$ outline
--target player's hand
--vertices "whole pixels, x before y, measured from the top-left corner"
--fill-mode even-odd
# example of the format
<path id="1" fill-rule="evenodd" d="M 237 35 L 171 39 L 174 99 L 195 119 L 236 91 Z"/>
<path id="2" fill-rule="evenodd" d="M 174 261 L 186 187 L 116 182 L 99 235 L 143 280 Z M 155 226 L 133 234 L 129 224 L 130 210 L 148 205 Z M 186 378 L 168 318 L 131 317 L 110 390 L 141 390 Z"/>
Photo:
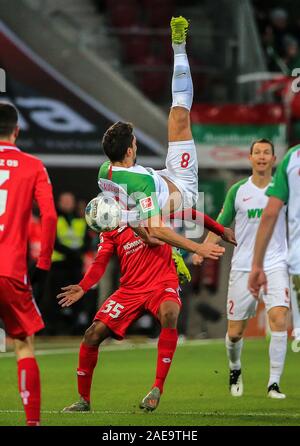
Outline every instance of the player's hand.
<path id="1" fill-rule="evenodd" d="M 253 267 L 250 273 L 248 281 L 248 288 L 254 298 L 258 299 L 261 287 L 263 287 L 263 293 L 267 295 L 267 278 L 265 273 L 262 268 L 254 267 Z"/>
<path id="2" fill-rule="evenodd" d="M 56 296 L 59 301 L 58 304 L 62 307 L 68 307 L 70 306 L 82 298 L 85 293 L 84 292 L 82 288 L 78 285 L 70 285 L 68 286 L 60 288 L 64 291 Z"/>
<path id="3" fill-rule="evenodd" d="M 204 257 L 202 256 L 197 255 L 199 254 L 193 254 L 192 257 L 192 264 L 195 266 L 200 266 L 203 262 L 204 261 Z"/>
<path id="4" fill-rule="evenodd" d="M 197 255 L 204 258 L 209 258 L 214 260 L 218 260 L 224 253 L 225 252 L 225 248 L 215 244 L 208 242 L 207 243 L 199 244 L 199 247 L 196 252 Z"/>
<path id="5" fill-rule="evenodd" d="M 230 228 L 226 227 L 224 229 L 224 233 L 222 237 L 223 240 L 234 245 L 235 246 L 237 246 L 237 242 L 236 240 L 234 231 Z"/>

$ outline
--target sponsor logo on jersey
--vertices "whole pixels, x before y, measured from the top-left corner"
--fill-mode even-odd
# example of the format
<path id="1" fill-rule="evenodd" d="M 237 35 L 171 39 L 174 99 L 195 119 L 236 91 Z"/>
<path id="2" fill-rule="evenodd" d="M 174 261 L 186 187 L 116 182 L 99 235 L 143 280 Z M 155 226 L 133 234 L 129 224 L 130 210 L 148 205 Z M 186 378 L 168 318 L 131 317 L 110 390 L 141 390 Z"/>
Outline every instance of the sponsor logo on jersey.
<path id="1" fill-rule="evenodd" d="M 139 202 L 143 212 L 150 211 L 154 209 L 154 205 L 152 197 L 145 197 L 147 198 L 140 199 Z"/>
<path id="2" fill-rule="evenodd" d="M 134 240 L 136 241 L 126 243 L 123 247 L 125 251 L 127 251 L 138 246 L 142 244 L 144 244 L 144 242 L 140 239 L 138 240 Z"/>
<path id="3" fill-rule="evenodd" d="M 122 226 L 118 228 L 117 232 L 119 233 L 123 231 L 125 228 L 126 230 L 126 226 Z"/>
<path id="4" fill-rule="evenodd" d="M 245 202 L 248 201 L 254 197 L 246 197 L 248 198 L 243 198 L 244 203 Z"/>
<path id="5" fill-rule="evenodd" d="M 258 208 L 254 209 L 248 209 L 247 214 L 248 212 L 248 218 L 251 219 L 257 218 L 261 218 L 263 210 L 263 208 Z"/>
<path id="6" fill-rule="evenodd" d="M 112 182 L 108 180 L 105 180 L 101 178 L 102 179 L 99 179 L 98 183 L 101 190 L 111 192 L 118 195 L 120 192 L 120 188 Z"/>

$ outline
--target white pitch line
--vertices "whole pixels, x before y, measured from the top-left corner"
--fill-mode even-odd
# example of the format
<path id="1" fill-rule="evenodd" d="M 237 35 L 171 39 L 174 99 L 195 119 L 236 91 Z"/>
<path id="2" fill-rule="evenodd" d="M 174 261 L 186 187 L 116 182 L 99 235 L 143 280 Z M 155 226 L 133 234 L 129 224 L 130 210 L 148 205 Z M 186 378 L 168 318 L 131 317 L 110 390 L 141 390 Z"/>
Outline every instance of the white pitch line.
<path id="1" fill-rule="evenodd" d="M 156 349 L 157 347 L 156 341 L 155 343 L 139 344 L 113 345 L 109 345 L 100 347 L 102 352 L 119 351 L 128 351 L 148 349 Z M 73 353 L 77 353 L 79 350 L 79 344 L 78 347 L 58 348 L 50 349 L 37 349 L 35 352 L 36 356 L 60 355 L 64 354 Z M 178 348 L 186 346 L 199 346 L 208 345 L 213 343 L 217 344 L 223 342 L 223 340 L 216 339 L 218 340 L 196 340 L 186 341 L 182 344 L 180 344 L 176 347 Z M 0 353 L 0 359 L 10 358 L 15 357 L 15 352 L 8 352 L 6 353 Z"/>
<path id="2" fill-rule="evenodd" d="M 253 412 L 229 413 L 221 412 L 196 412 L 189 411 L 185 412 L 160 412 L 160 415 L 167 416 L 203 416 L 226 417 L 270 417 L 293 418 L 300 418 L 300 414 L 291 413 L 287 413 Z M 135 411 L 110 411 L 104 410 L 102 411 L 80 412 L 76 414 L 93 415 L 145 415 L 144 411 L 133 412 Z M 74 415 L 74 413 L 62 413 L 61 411 L 49 410 L 42 410 L 40 414 L 62 414 L 63 416 L 68 415 Z M 24 413 L 24 410 L 1 410 L 0 408 L 0 413 Z"/>

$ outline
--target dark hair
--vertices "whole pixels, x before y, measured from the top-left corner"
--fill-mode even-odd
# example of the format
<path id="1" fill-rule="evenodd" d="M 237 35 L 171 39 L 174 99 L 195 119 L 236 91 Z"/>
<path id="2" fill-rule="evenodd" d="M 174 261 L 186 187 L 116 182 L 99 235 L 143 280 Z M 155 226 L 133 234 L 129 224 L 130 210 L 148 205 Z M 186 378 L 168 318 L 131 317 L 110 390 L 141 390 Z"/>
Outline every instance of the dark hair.
<path id="1" fill-rule="evenodd" d="M 103 137 L 102 142 L 103 149 L 109 160 L 113 162 L 122 161 L 124 158 L 128 148 L 132 147 L 133 135 L 133 127 L 131 123 L 127 122 L 122 122 L 118 121 L 110 127 L 108 128 Z"/>
<path id="2" fill-rule="evenodd" d="M 256 140 L 252 142 L 250 149 L 250 154 L 252 154 L 253 150 L 255 144 L 260 143 L 269 144 L 271 147 L 272 151 L 272 155 L 275 155 L 275 152 L 274 145 L 271 140 L 265 138 L 261 138 L 261 139 Z"/>
<path id="3" fill-rule="evenodd" d="M 0 101 L 0 136 L 7 136 L 11 135 L 17 125 L 18 119 L 18 114 L 17 110 L 13 104 L 4 101 Z"/>

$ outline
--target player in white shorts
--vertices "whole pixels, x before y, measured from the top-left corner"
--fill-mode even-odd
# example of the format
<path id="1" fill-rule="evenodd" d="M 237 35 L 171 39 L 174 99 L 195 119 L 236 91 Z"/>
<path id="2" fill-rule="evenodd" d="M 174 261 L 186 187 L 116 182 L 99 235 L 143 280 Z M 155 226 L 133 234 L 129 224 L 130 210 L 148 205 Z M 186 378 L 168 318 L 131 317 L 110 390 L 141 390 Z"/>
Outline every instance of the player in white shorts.
<path id="1" fill-rule="evenodd" d="M 136 164 L 137 143 L 131 123 L 118 122 L 113 125 L 105 132 L 102 142 L 103 149 L 109 160 L 100 167 L 98 181 L 101 191 L 110 193 L 118 199 L 125 209 L 129 209 L 128 218 L 131 225 L 146 242 L 150 234 L 151 240 L 157 240 L 210 258 L 217 259 L 223 254 L 224 248 L 211 244 L 207 246 L 193 242 L 180 235 L 162 223 L 161 215 L 169 215 L 175 210 L 189 208 L 196 204 L 198 196 L 198 164 L 196 150 L 192 135 L 190 121 L 190 113 L 193 97 L 193 87 L 189 64 L 186 52 L 186 36 L 189 23 L 185 18 L 181 17 L 171 19 L 172 45 L 174 52 L 174 68 L 172 82 L 172 104 L 168 121 L 168 138 L 169 144 L 166 162 L 166 169 L 158 171 Z"/>
<path id="2" fill-rule="evenodd" d="M 292 304 L 294 328 L 294 335 L 297 341 L 300 339 L 300 315 L 299 311 L 300 299 L 300 145 L 297 145 L 288 151 L 282 161 L 278 165 L 274 179 L 267 191 L 269 198 L 262 220 L 257 233 L 252 268 L 249 280 L 249 287 L 255 298 L 259 294 L 261 287 L 268 289 L 270 285 L 269 277 L 265 272 L 263 266 L 264 257 L 268 251 L 269 238 L 273 237 L 274 227 L 284 205 L 288 205 L 288 240 L 289 244 L 288 261 L 288 266 L 293 286 L 292 299 Z"/>
<path id="3" fill-rule="evenodd" d="M 235 219 L 235 232 L 237 243 L 232 259 L 227 299 L 227 308 L 228 328 L 225 342 L 229 361 L 230 375 L 229 383 L 231 394 L 240 397 L 243 393 L 243 385 L 241 371 L 241 356 L 243 344 L 243 335 L 249 318 L 253 317 L 256 312 L 257 302 L 248 289 L 248 281 L 253 255 L 256 234 L 263 211 L 267 204 L 268 198 L 265 194 L 272 180 L 272 169 L 276 159 L 273 145 L 269 140 L 261 139 L 252 144 L 249 157 L 252 167 L 252 176 L 238 182 L 231 187 L 227 194 L 222 211 L 217 219 L 219 223 L 230 225 Z M 264 269 L 267 275 L 269 284 L 266 294 L 259 294 L 265 303 L 271 334 L 269 351 L 270 363 L 270 372 L 267 395 L 272 398 L 285 398 L 285 395 L 280 392 L 279 383 L 285 360 L 287 345 L 287 325 L 290 302 L 289 289 L 289 278 L 287 268 L 286 211 L 287 207 L 283 206 L 280 211 L 277 223 L 264 260 Z M 209 233 L 207 240 L 215 243 L 219 241 L 215 234 Z M 197 264 L 197 255 L 193 260 Z"/>

